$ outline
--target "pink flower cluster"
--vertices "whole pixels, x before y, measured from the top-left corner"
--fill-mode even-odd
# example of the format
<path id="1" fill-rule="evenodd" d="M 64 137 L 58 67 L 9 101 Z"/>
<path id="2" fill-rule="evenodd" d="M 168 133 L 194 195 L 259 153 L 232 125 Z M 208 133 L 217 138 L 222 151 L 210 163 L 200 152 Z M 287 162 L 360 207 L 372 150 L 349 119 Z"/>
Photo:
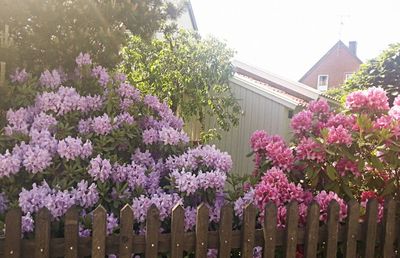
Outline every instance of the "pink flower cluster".
<path id="1" fill-rule="evenodd" d="M 272 136 L 268 135 L 265 131 L 255 131 L 251 137 L 250 142 L 252 148 L 255 153 L 256 166 L 259 166 L 262 158 L 266 158 L 271 161 L 273 165 L 285 170 L 289 170 L 293 166 L 294 158 L 292 150 L 288 148 L 285 142 L 281 136 L 276 135 Z"/>
<path id="2" fill-rule="evenodd" d="M 303 138 L 298 144 L 296 147 L 296 158 L 302 160 L 313 160 L 317 162 L 317 163 L 321 163 L 325 161 L 326 157 L 326 154 L 324 150 L 322 145 L 311 138 Z"/>
<path id="3" fill-rule="evenodd" d="M 386 111 L 389 110 L 388 98 L 384 89 L 377 87 L 371 87 L 364 91 L 357 91 L 349 94 L 346 99 L 346 106 L 349 110 L 357 112 L 359 111 L 376 112 Z"/>
<path id="4" fill-rule="evenodd" d="M 351 134 L 348 130 L 341 125 L 337 126 L 339 127 L 333 127 L 329 128 L 328 136 L 327 141 L 328 144 L 342 144 L 350 147 L 353 141 Z"/>

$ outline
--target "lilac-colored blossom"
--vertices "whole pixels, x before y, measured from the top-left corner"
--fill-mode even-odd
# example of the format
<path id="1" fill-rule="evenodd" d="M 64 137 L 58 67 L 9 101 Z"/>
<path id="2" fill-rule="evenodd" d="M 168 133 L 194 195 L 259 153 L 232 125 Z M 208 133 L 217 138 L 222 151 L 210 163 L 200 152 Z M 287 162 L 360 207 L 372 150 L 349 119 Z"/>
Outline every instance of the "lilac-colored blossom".
<path id="1" fill-rule="evenodd" d="M 94 183 L 93 183 L 89 186 L 87 181 L 86 180 L 82 180 L 77 184 L 76 188 L 72 189 L 71 194 L 72 194 L 77 205 L 78 205 L 84 208 L 90 208 L 94 206 L 98 201 L 99 199 L 99 195 L 96 184 Z"/>
<path id="2" fill-rule="evenodd" d="M 29 75 L 26 71 L 26 69 L 23 69 L 17 68 L 14 73 L 15 74 L 11 74 L 10 77 L 12 83 L 22 84 L 28 80 L 29 76 Z"/>
<path id="3" fill-rule="evenodd" d="M 49 70 L 45 70 L 41 75 L 39 81 L 41 86 L 48 87 L 46 88 L 54 89 L 59 86 L 61 85 L 61 77 L 57 70 L 53 70 L 50 72 Z"/>
<path id="4" fill-rule="evenodd" d="M 79 66 L 77 67 L 81 67 L 87 65 L 91 65 L 92 63 L 92 61 L 89 53 L 85 53 L 79 52 L 81 53 L 77 56 L 75 60 L 77 65 Z"/>
<path id="5" fill-rule="evenodd" d="M 95 179 L 93 180 L 98 180 L 102 182 L 104 182 L 111 176 L 112 172 L 112 167 L 109 160 L 105 159 L 102 159 L 99 154 L 97 157 L 92 159 L 90 162 L 89 168 L 88 169 L 88 173 Z"/>

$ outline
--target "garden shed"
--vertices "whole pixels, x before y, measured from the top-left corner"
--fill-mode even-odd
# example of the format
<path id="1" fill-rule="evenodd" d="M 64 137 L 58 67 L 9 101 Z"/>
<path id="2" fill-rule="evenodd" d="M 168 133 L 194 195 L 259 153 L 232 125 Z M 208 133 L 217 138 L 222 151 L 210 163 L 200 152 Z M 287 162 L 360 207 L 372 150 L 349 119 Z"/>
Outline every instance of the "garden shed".
<path id="1" fill-rule="evenodd" d="M 274 74 L 235 60 L 234 64 L 236 72 L 230 81 L 232 91 L 242 107 L 243 113 L 240 119 L 239 125 L 228 132 L 223 132 L 221 136 L 221 140 L 216 140 L 215 145 L 222 150 L 228 152 L 232 157 L 234 165 L 233 172 L 239 174 L 247 174 L 252 172 L 254 164 L 251 157 L 246 159 L 246 155 L 250 152 L 249 140 L 252 133 L 257 130 L 264 130 L 271 134 L 278 134 L 289 140 L 291 136 L 290 127 L 290 119 L 294 113 L 303 108 L 310 101 L 320 98 L 320 92 L 308 86 L 301 83 L 288 80 L 280 76 Z M 207 123 L 212 126 L 212 121 L 210 118 Z"/>

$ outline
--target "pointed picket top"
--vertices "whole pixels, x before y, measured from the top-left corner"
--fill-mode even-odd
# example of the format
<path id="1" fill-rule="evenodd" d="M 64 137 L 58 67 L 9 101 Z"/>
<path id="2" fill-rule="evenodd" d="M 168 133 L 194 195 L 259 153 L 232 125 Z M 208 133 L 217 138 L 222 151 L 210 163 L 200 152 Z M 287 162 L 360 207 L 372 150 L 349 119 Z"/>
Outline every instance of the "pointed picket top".
<path id="1" fill-rule="evenodd" d="M 375 247 L 377 235 L 377 230 L 378 208 L 378 203 L 376 199 L 374 198 L 375 199 L 370 199 L 367 204 L 366 219 L 365 243 L 364 256 L 366 258 L 373 258 L 375 253 Z"/>
<path id="2" fill-rule="evenodd" d="M 328 214 L 327 227 L 326 256 L 324 257 L 331 258 L 335 258 L 337 254 L 338 236 L 339 211 L 340 208 L 338 202 L 335 200 L 331 200 L 331 201 L 328 207 Z"/>
<path id="3" fill-rule="evenodd" d="M 119 257 L 122 258 L 130 258 L 133 252 L 133 228 L 134 222 L 133 211 L 130 205 L 128 204 L 127 204 L 121 209 L 120 214 L 120 232 L 119 251 L 120 249 Z"/>
<path id="4" fill-rule="evenodd" d="M 20 208 L 13 208 L 6 213 L 5 224 L 6 227 L 5 234 L 4 252 L 5 258 L 22 257 L 21 242 L 21 220 L 22 212 Z"/>
<path id="5" fill-rule="evenodd" d="M 171 232 L 171 258 L 182 258 L 184 249 L 183 250 L 184 238 L 184 218 L 185 212 L 181 204 L 176 204 L 172 211 Z"/>
<path id="6" fill-rule="evenodd" d="M 51 229 L 50 227 L 51 215 L 48 209 L 46 208 L 41 208 L 38 212 L 36 216 L 35 223 L 35 257 L 39 257 L 46 258 L 50 257 L 50 247 Z"/>
<path id="7" fill-rule="evenodd" d="M 133 211 L 132 207 L 128 204 L 126 204 L 120 211 L 120 217 L 129 215 L 129 216 L 133 216 Z"/>
<path id="8" fill-rule="evenodd" d="M 92 245 L 92 257 L 95 258 L 101 258 L 105 257 L 106 253 L 106 224 L 107 214 L 105 208 L 101 205 L 100 205 L 94 210 L 93 214 L 93 218 Z"/>
<path id="9" fill-rule="evenodd" d="M 360 205 L 354 198 L 347 203 L 347 208 L 346 229 L 346 240 L 344 248 L 345 252 L 345 257 L 356 257 L 357 249 L 357 232 L 359 223 L 360 209 Z"/>
<path id="10" fill-rule="evenodd" d="M 305 252 L 304 250 L 305 257 L 314 258 L 318 257 L 317 256 L 317 252 L 319 233 L 319 224 L 320 212 L 320 208 L 317 202 L 316 201 L 312 201 L 308 208 L 307 217 L 306 231 L 305 236 Z"/>
<path id="11" fill-rule="evenodd" d="M 178 215 L 179 214 L 184 214 L 184 212 L 185 212 L 183 207 L 182 205 L 178 203 L 178 204 L 175 205 L 172 210 L 172 217 L 175 213 L 176 215 L 177 217 Z"/>
<path id="12" fill-rule="evenodd" d="M 265 209 L 264 224 L 263 228 L 264 238 L 264 247 L 263 249 L 265 258 L 271 258 L 275 257 L 276 240 L 277 224 L 276 225 L 277 217 L 277 208 L 274 202 L 269 201 L 266 206 Z"/>
<path id="13" fill-rule="evenodd" d="M 383 244 L 383 257 L 386 258 L 390 258 L 393 256 L 394 250 L 394 244 L 396 236 L 396 208 L 397 204 L 395 200 L 392 198 L 387 198 L 385 201 L 384 210 L 384 214 L 383 225 L 384 225 L 382 234 Z M 400 238 L 398 241 L 400 245 Z"/>
<path id="14" fill-rule="evenodd" d="M 251 203 L 247 205 L 244 209 L 242 233 L 242 256 L 245 258 L 252 258 L 253 256 L 253 251 L 255 238 L 256 216 L 256 210 L 255 206 Z"/>
<path id="15" fill-rule="evenodd" d="M 65 218 L 65 225 L 64 229 L 65 245 L 64 250 L 65 254 L 65 258 L 76 258 L 78 257 L 78 253 L 79 231 L 79 211 L 77 207 L 73 206 L 67 210 Z"/>
<path id="16" fill-rule="evenodd" d="M 158 257 L 159 235 L 160 222 L 159 217 L 159 210 L 156 206 L 155 204 L 152 204 L 148 210 L 147 212 L 146 225 L 146 232 L 145 239 L 146 243 L 145 252 L 145 257 Z"/>
<path id="17" fill-rule="evenodd" d="M 198 258 L 202 258 L 207 256 L 208 246 L 208 236 L 209 214 L 209 209 L 205 203 L 201 203 L 197 208 L 196 225 L 196 244 L 195 257 Z"/>

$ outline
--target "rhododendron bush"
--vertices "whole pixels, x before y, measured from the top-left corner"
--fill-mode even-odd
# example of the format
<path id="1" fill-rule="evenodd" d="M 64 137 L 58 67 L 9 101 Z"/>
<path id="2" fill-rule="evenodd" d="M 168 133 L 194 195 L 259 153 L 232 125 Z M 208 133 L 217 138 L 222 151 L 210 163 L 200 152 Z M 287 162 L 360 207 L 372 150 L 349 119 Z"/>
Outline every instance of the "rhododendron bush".
<path id="1" fill-rule="evenodd" d="M 219 222 L 219 212 L 224 200 L 222 195 L 226 177 L 232 166 L 232 161 L 229 155 L 209 145 L 190 146 L 188 137 L 182 129 L 183 123 L 181 119 L 175 116 L 167 104 L 150 95 L 143 96 L 134 86 L 127 83 L 125 75 L 109 73 L 105 68 L 92 64 L 89 54 L 80 54 L 76 59 L 77 66 L 74 73 L 67 75 L 60 70 L 44 71 L 38 79 L 33 78 L 24 70 L 18 70 L 11 76 L 12 86 L 18 89 L 27 88 L 35 98 L 29 101 L 30 105 L 11 109 L 7 113 L 7 126 L 1 130 L 0 147 L 0 220 L 4 219 L 4 213 L 8 208 L 19 206 L 23 212 L 23 232 L 27 235 L 34 230 L 33 215 L 40 209 L 44 207 L 48 208 L 56 225 L 62 225 L 62 217 L 71 206 L 75 205 L 81 209 L 80 236 L 87 236 L 91 234 L 91 218 L 93 209 L 100 204 L 104 206 L 108 212 L 107 231 L 109 235 L 118 230 L 118 214 L 123 205 L 129 203 L 133 206 L 137 233 L 143 233 L 147 209 L 154 203 L 160 211 L 160 218 L 163 223 L 162 230 L 169 230 L 169 220 L 172 209 L 176 204 L 182 204 L 185 209 L 185 230 L 193 230 L 195 224 L 196 206 L 205 201 L 210 210 L 210 223 Z"/>
<path id="2" fill-rule="evenodd" d="M 313 200 L 320 204 L 321 220 L 325 221 L 328 205 L 331 200 L 336 200 L 340 207 L 340 217 L 342 221 L 346 216 L 347 210 L 344 200 L 356 199 L 360 202 L 364 212 L 367 201 L 372 198 L 377 198 L 379 202 L 379 219 L 383 217 L 383 204 L 385 197 L 394 195 L 398 200 L 400 191 L 400 175 L 398 158 L 400 149 L 400 96 L 395 100 L 393 108 L 389 108 L 387 95 L 383 89 L 374 87 L 367 90 L 352 93 L 347 97 L 346 106 L 341 111 L 331 109 L 325 100 L 312 101 L 305 109 L 294 116 L 291 121 L 291 125 L 294 135 L 292 143 L 288 144 L 279 136 L 269 135 L 264 131 L 257 131 L 253 133 L 250 142 L 254 157 L 255 169 L 250 181 L 243 185 L 244 192 L 235 203 L 237 214 L 241 217 L 241 210 L 247 203 L 254 203 L 261 211 L 261 218 L 263 214 L 263 210 L 268 202 L 274 202 L 278 208 L 278 226 L 285 226 L 286 206 L 290 201 L 297 201 L 299 205 L 300 222 L 305 224 L 306 208 Z"/>

